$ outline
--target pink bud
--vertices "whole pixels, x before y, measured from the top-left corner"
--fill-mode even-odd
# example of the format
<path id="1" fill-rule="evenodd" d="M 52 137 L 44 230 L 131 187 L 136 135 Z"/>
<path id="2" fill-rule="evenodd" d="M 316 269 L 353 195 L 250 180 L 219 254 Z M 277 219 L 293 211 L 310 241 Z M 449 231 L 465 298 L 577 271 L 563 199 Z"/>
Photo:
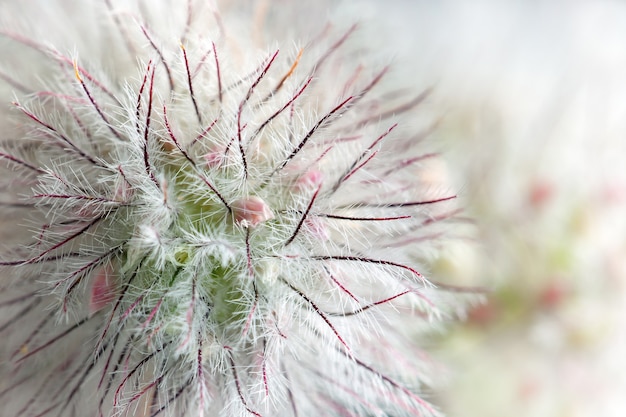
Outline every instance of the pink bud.
<path id="1" fill-rule="evenodd" d="M 554 197 L 555 191 L 553 185 L 548 182 L 544 181 L 537 181 L 531 185 L 528 198 L 530 205 L 534 208 L 542 208 L 548 203 L 550 199 Z"/>
<path id="2" fill-rule="evenodd" d="M 547 284 L 545 288 L 539 293 L 539 299 L 541 306 L 550 309 L 554 309 L 564 302 L 568 294 L 568 289 L 565 283 L 554 279 Z"/>
<path id="3" fill-rule="evenodd" d="M 204 155 L 204 159 L 208 168 L 212 168 L 219 167 L 223 161 L 223 154 L 218 152 L 209 152 L 208 154 Z"/>
<path id="4" fill-rule="evenodd" d="M 296 180 L 294 187 L 297 191 L 302 191 L 307 189 L 316 188 L 322 183 L 323 177 L 322 172 L 316 169 L 310 169 Z"/>
<path id="5" fill-rule="evenodd" d="M 115 297 L 116 289 L 113 274 L 111 267 L 102 267 L 97 273 L 92 283 L 90 305 L 90 311 L 92 314 L 98 312 L 109 304 Z"/>
<path id="6" fill-rule="evenodd" d="M 231 207 L 235 221 L 245 227 L 254 227 L 258 224 L 274 218 L 274 214 L 266 203 L 261 198 L 254 196 L 238 200 L 231 204 Z"/>

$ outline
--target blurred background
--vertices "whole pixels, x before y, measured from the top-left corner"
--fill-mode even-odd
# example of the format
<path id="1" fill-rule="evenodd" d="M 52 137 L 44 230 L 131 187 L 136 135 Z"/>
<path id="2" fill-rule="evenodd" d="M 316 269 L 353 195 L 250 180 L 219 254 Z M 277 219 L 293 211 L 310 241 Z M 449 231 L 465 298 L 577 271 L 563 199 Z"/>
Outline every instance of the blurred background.
<path id="1" fill-rule="evenodd" d="M 466 321 L 453 325 L 435 341 L 437 359 L 446 365 L 445 380 L 434 399 L 449 416 L 514 417 L 614 417 L 626 415 L 626 1 L 580 1 L 435 1 L 353 1 L 345 8 L 366 16 L 366 28 L 374 33 L 372 45 L 396 56 L 396 75 L 421 87 L 436 87 L 425 111 L 441 114 L 438 128 L 433 135 L 449 162 L 447 173 L 474 223 L 472 232 L 460 231 L 465 238 L 446 246 L 431 274 L 452 282 L 492 288 L 484 304 L 469 309 Z"/>

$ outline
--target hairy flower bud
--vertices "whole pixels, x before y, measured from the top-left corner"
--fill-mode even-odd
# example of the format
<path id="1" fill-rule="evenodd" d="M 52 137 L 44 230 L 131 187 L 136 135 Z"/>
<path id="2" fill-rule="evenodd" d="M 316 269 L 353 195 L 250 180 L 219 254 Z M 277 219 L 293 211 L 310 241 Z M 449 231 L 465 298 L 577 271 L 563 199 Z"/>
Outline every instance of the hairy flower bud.
<path id="1" fill-rule="evenodd" d="M 259 197 L 252 196 L 237 200 L 232 203 L 231 206 L 235 222 L 245 227 L 254 227 L 261 223 L 274 218 L 274 215 L 268 205 Z"/>
<path id="2" fill-rule="evenodd" d="M 1 143 L 3 246 L 0 256 L 0 333 L 5 341 L 0 349 L 0 414 L 27 416 L 254 416 L 435 415 L 437 411 L 422 398 L 422 385 L 429 382 L 419 350 L 419 332 L 446 309 L 446 291 L 439 291 L 418 271 L 429 247 L 446 233 L 440 226 L 456 214 L 444 189 L 420 186 L 424 155 L 434 155 L 413 139 L 431 128 L 416 122 L 427 92 L 396 91 L 387 86 L 388 70 L 369 60 L 356 27 L 332 29 L 319 22 L 317 35 L 297 34 L 303 38 L 275 37 L 298 11 L 298 2 L 255 8 L 248 2 L 174 2 L 56 1 L 58 19 L 42 14 L 43 29 L 2 29 L 3 46 L 16 57 L 1 72 L 4 88 L 14 90 L 13 109 L 0 113 L 0 125 L 9 127 Z M 77 19 L 65 25 L 63 11 L 72 10 Z M 63 52 L 69 47 L 78 52 L 72 58 Z"/>

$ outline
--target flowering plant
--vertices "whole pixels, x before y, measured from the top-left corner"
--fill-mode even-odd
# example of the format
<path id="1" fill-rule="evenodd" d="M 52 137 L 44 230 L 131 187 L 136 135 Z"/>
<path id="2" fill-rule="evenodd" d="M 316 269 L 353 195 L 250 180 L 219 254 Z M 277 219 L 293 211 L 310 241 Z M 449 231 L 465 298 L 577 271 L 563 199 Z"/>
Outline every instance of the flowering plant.
<path id="1" fill-rule="evenodd" d="M 327 27 L 300 49 L 289 42 L 270 47 L 255 42 L 276 33 L 268 28 L 284 19 L 280 8 L 266 10 L 259 29 L 247 15 L 250 6 L 226 4 L 219 9 L 189 1 L 186 7 L 161 1 L 125 10 L 109 1 L 102 5 L 89 2 L 70 10 L 80 17 L 94 15 L 88 30 L 69 35 L 78 52 L 69 56 L 37 35 L 36 31 L 4 29 L 2 35 L 13 57 L 0 75 L 15 97 L 11 110 L 2 112 L 0 122 L 6 129 L 0 154 L 3 165 L 1 319 L 0 392 L 5 415 L 181 416 L 435 415 L 437 411 L 422 398 L 422 384 L 429 382 L 416 341 L 418 332 L 447 307 L 443 295 L 419 272 L 428 247 L 444 235 L 439 225 L 456 214 L 448 195 L 421 165 L 437 155 L 419 146 L 427 127 L 411 121 L 428 92 L 413 94 L 388 87 L 388 67 L 373 68 L 360 47 L 356 27 L 340 30 Z M 46 33 L 80 30 L 85 20 L 62 30 L 55 23 Z M 58 1 L 53 5 L 61 10 L 70 2 Z"/>

